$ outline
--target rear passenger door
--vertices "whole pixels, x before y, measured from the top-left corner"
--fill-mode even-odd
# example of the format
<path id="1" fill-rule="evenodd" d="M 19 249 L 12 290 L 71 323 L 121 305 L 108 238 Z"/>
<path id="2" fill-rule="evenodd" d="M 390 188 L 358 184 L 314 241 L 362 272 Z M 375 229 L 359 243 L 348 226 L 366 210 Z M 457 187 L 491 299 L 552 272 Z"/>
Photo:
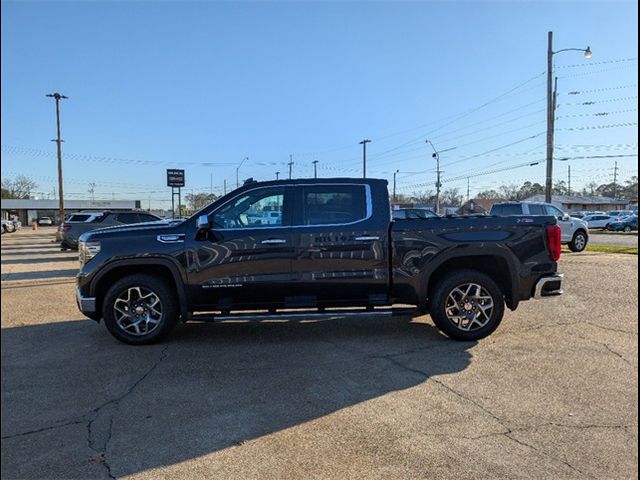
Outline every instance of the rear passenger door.
<path id="1" fill-rule="evenodd" d="M 373 210 L 371 186 L 367 184 L 303 184 L 295 188 L 296 204 L 292 233 L 295 244 L 295 254 L 292 264 L 294 280 L 287 303 L 293 306 L 326 306 L 346 304 L 380 305 L 387 302 L 389 278 L 388 235 L 390 216 Z"/>

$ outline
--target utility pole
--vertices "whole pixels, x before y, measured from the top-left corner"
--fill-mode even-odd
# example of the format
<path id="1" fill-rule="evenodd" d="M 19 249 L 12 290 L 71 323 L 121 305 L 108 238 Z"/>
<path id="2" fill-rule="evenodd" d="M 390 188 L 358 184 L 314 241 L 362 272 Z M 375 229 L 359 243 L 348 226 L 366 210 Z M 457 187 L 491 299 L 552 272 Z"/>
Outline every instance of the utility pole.
<path id="1" fill-rule="evenodd" d="M 399 169 L 398 169 L 394 172 L 393 177 L 393 202 L 396 202 L 396 176 L 398 172 L 399 174 Z"/>
<path id="2" fill-rule="evenodd" d="M 289 179 L 293 178 L 292 177 L 292 167 L 294 163 L 292 159 L 292 155 L 290 153 L 290 160 L 288 164 L 289 170 Z"/>
<path id="3" fill-rule="evenodd" d="M 63 223 L 65 214 L 64 207 L 63 188 L 62 165 L 62 156 L 61 145 L 62 141 L 61 137 L 60 118 L 60 106 L 59 104 L 61 99 L 67 99 L 69 98 L 57 92 L 55 93 L 45 95 L 48 97 L 54 98 L 56 103 L 57 138 L 55 141 L 57 142 L 58 178 L 59 202 L 59 221 Z"/>
<path id="4" fill-rule="evenodd" d="M 223 184 L 224 185 L 223 188 L 224 195 L 226 195 L 227 191 L 227 181 L 225 178 Z"/>
<path id="5" fill-rule="evenodd" d="M 367 139 L 363 139 L 359 144 L 363 145 L 363 178 L 366 178 L 366 144 L 371 142 L 371 140 Z"/>
<path id="6" fill-rule="evenodd" d="M 467 203 L 470 199 L 470 179 L 471 178 L 467 177 Z"/>
<path id="7" fill-rule="evenodd" d="M 274 173 L 276 174 L 276 180 L 280 179 L 279 178 L 279 176 L 280 172 L 278 171 Z"/>
<path id="8" fill-rule="evenodd" d="M 210 193 L 212 196 L 213 192 L 213 175 L 211 172 L 210 177 Z"/>
<path id="9" fill-rule="evenodd" d="M 568 165 L 568 194 L 570 197 L 571 193 L 571 167 L 572 166 Z"/>
<path id="10" fill-rule="evenodd" d="M 317 165 L 319 161 L 317 160 L 312 161 L 314 168 L 314 179 L 317 179 Z"/>
<path id="11" fill-rule="evenodd" d="M 614 189 L 613 196 L 615 200 L 617 197 L 617 176 L 618 168 L 617 161 L 615 161 L 614 171 L 613 188 Z"/>

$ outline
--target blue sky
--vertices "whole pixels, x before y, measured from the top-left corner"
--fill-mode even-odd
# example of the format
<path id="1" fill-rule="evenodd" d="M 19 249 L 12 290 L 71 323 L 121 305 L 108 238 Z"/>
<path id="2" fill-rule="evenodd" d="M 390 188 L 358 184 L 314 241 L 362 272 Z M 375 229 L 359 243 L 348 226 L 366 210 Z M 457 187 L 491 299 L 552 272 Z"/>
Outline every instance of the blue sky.
<path id="1" fill-rule="evenodd" d="M 630 2 L 117 2 L 2 2 L 2 178 L 22 174 L 35 178 L 42 192 L 51 193 L 56 183 L 54 104 L 44 94 L 58 91 L 70 97 L 62 106 L 65 190 L 71 198 L 88 198 L 88 184 L 95 181 L 95 198 L 138 198 L 158 207 L 170 204 L 169 188 L 165 187 L 165 168 L 185 168 L 187 180 L 186 190 L 221 192 L 225 178 L 229 188 L 235 185 L 236 167 L 246 156 L 239 178 L 272 179 L 277 171 L 285 178 L 290 154 L 294 156 L 293 177 L 312 177 L 314 159 L 320 176 L 361 176 L 361 139 L 369 138 L 367 175 L 391 179 L 398 168 L 398 191 L 404 193 L 433 189 L 435 166 L 425 139 L 429 137 L 438 149 L 457 148 L 442 154 L 443 186 L 465 188 L 470 175 L 471 193 L 505 183 L 521 183 L 526 180 L 544 182 L 544 165 L 504 169 L 544 159 L 547 31 L 554 30 L 554 49 L 590 46 L 594 53 L 589 61 L 576 51 L 555 55 L 556 73 L 559 77 L 556 157 L 630 155 L 617 158 L 585 158 L 556 163 L 556 174 L 564 179 L 570 163 L 573 189 L 591 181 L 611 181 L 615 159 L 623 179 L 637 173 L 637 141 L 637 4 Z"/>

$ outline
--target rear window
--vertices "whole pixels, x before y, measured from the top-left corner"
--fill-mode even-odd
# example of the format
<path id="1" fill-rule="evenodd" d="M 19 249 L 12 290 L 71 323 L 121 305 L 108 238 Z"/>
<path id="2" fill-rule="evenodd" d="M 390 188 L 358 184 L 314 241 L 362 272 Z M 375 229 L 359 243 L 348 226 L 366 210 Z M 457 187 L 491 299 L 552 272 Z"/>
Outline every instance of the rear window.
<path id="1" fill-rule="evenodd" d="M 352 185 L 346 185 L 324 186 L 307 186 L 303 191 L 303 225 L 339 224 L 352 223 L 366 218 L 366 196 L 364 186 Z"/>
<path id="2" fill-rule="evenodd" d="M 491 214 L 494 215 L 503 216 L 522 215 L 522 209 L 520 204 L 501 204 L 499 205 L 494 205 L 491 210 Z"/>
<path id="3" fill-rule="evenodd" d="M 84 222 L 90 218 L 90 215 L 86 214 L 73 214 L 68 220 L 68 221 L 73 222 Z"/>

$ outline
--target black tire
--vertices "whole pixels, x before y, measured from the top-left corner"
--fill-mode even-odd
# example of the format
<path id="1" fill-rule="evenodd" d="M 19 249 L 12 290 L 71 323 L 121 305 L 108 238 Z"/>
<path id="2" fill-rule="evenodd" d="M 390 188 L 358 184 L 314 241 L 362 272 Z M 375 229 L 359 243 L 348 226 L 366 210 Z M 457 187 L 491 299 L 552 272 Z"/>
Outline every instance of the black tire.
<path id="1" fill-rule="evenodd" d="M 632 231 L 631 227 L 627 225 L 628 226 L 624 226 L 623 231 L 627 233 Z"/>
<path id="2" fill-rule="evenodd" d="M 433 288 L 430 296 L 429 309 L 430 314 L 436 326 L 450 338 L 462 341 L 475 341 L 486 337 L 496 330 L 502 320 L 504 313 L 504 294 L 498 285 L 486 274 L 473 270 L 458 270 L 448 274 Z M 471 283 L 478 285 L 488 294 L 493 302 L 493 307 L 490 311 L 489 320 L 483 325 L 471 330 L 464 330 L 447 317 L 447 303 L 457 287 Z"/>
<path id="3" fill-rule="evenodd" d="M 575 232 L 573 237 L 571 241 L 568 245 L 569 249 L 573 252 L 578 253 L 584 251 L 586 247 L 588 242 L 587 238 L 588 238 L 585 232 L 581 230 Z"/>
<path id="4" fill-rule="evenodd" d="M 179 308 L 177 299 L 173 290 L 163 279 L 149 275 L 137 274 L 121 278 L 110 288 L 104 298 L 103 307 L 103 319 L 108 330 L 115 338 L 125 343 L 133 345 L 145 345 L 158 342 L 174 328 L 178 320 Z M 156 324 L 150 328 L 148 320 L 143 324 L 137 321 L 131 323 L 130 316 L 135 315 L 133 312 L 123 315 L 116 313 L 115 306 L 117 300 L 120 306 L 127 304 L 129 311 L 139 301 L 141 309 L 144 298 L 139 296 L 139 291 L 146 295 L 149 291 L 159 300 L 161 314 Z M 149 333 L 132 333 L 119 325 L 116 315 L 120 316 L 121 324 L 133 330 L 134 323 L 144 325 L 142 330 L 149 329 Z M 124 297 L 135 298 L 130 302 L 125 302 Z M 152 314 L 148 312 L 147 319 L 151 318 Z M 134 289 L 139 288 L 131 293 L 130 289 Z M 146 314 L 141 312 L 141 317 Z"/>

